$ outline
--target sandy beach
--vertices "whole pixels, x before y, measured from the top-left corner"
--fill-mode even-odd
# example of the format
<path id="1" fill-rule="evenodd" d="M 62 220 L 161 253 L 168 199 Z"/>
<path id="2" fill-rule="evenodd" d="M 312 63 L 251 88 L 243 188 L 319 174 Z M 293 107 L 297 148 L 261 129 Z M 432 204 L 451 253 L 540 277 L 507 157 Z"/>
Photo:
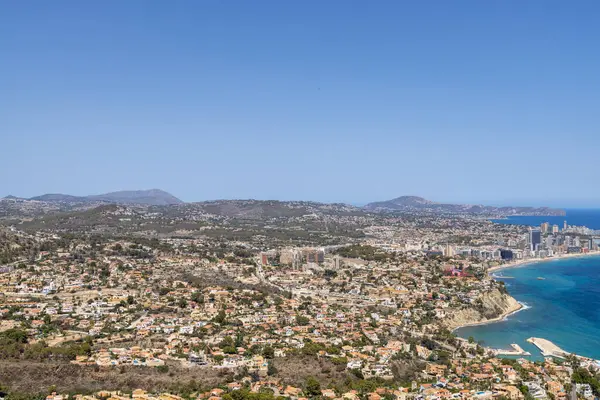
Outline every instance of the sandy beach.
<path id="1" fill-rule="evenodd" d="M 564 254 L 556 255 L 552 257 L 542 258 L 531 258 L 520 260 L 515 261 L 497 266 L 489 268 L 488 270 L 488 274 L 492 274 L 494 272 L 506 269 L 516 268 L 521 267 L 532 264 L 552 261 L 564 259 L 584 257 L 588 257 L 596 255 L 600 255 L 600 251 L 593 251 L 595 252 L 582 253 L 578 253 Z"/>
<path id="2" fill-rule="evenodd" d="M 600 255 L 600 251 L 596 251 L 596 252 L 570 254 L 562 254 L 547 258 L 533 259 L 528 259 L 520 260 L 490 268 L 488 270 L 488 275 L 501 270 L 522 267 L 532 264 L 557 260 L 582 257 L 587 257 L 596 255 Z M 452 328 L 452 331 L 465 327 L 484 325 L 502 321 L 511 315 L 512 315 L 527 308 L 522 303 L 518 303 L 518 305 L 512 307 L 504 312 L 499 316 L 495 318 L 482 321 L 464 324 Z"/>
<path id="3" fill-rule="evenodd" d="M 488 270 L 488 275 L 498 279 L 501 278 L 492 275 L 493 273 L 501 270 L 522 267 L 536 263 L 546 262 L 574 258 L 600 256 L 600 250 L 595 252 L 568 254 L 562 254 L 551 257 L 540 259 L 528 259 L 520 260 L 490 268 Z M 539 348 L 543 355 L 564 356 L 570 354 L 546 339 L 538 338 L 531 338 L 526 340 Z M 512 307 L 501 315 L 496 318 L 483 321 L 465 324 L 455 327 L 451 330 L 455 331 L 460 328 L 465 327 L 491 324 L 497 322 L 504 320 L 511 315 L 528 308 L 525 304 L 518 303 L 518 306 Z M 582 357 L 580 358 L 589 360 L 589 358 Z M 498 351 L 499 350 L 491 349 L 490 350 Z"/>

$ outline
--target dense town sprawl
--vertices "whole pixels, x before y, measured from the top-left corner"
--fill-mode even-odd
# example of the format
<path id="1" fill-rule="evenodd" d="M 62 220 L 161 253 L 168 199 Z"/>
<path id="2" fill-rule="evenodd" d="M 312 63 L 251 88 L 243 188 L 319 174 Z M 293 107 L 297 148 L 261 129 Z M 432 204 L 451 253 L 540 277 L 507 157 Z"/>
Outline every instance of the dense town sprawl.
<path id="1" fill-rule="evenodd" d="M 6 212 L 0 232 L 0 396 L 9 399 L 161 399 L 241 400 L 246 399 L 406 399 L 429 400 L 454 399 L 591 399 L 600 394 L 597 361 L 571 355 L 530 359 L 522 349 L 493 349 L 471 338 L 458 338 L 452 331 L 459 326 L 488 321 L 518 310 L 520 306 L 489 273 L 490 269 L 510 263 L 597 251 L 596 232 L 583 227 L 542 225 L 538 228 L 496 224 L 488 220 L 503 215 L 474 215 L 460 212 L 434 213 L 430 210 L 381 213 L 346 206 L 252 201 L 163 207 L 103 205 L 65 211 L 54 209 L 46 203 L 4 200 Z"/>

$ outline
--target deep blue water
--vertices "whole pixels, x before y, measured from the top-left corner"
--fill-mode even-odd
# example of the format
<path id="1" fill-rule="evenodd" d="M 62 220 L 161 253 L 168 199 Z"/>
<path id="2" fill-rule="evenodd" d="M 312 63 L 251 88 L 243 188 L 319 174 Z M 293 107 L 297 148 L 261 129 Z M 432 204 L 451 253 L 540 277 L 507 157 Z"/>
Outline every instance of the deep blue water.
<path id="1" fill-rule="evenodd" d="M 492 324 L 461 328 L 455 332 L 460 336 L 466 338 L 473 336 L 477 341 L 482 340 L 486 346 L 497 348 L 510 348 L 510 343 L 517 343 L 537 358 L 541 357 L 538 349 L 525 341 L 530 337 L 541 337 L 551 341 L 567 351 L 582 355 L 600 359 L 600 256 L 593 256 L 540 262 L 516 268 L 497 271 L 496 275 L 509 276 L 513 278 L 503 279 L 511 295 L 530 308 L 509 316 L 506 320 Z M 545 280 L 538 279 L 544 276 Z M 592 227 L 588 221 L 587 226 Z"/>
<path id="2" fill-rule="evenodd" d="M 600 229 L 600 209 L 566 209 L 566 216 L 518 216 L 508 217 L 507 219 L 491 220 L 501 224 L 517 224 L 534 226 L 538 226 L 544 222 L 548 222 L 552 225 L 557 224 L 562 231 L 564 221 L 566 220 L 569 225 L 586 226 L 592 229 Z"/>

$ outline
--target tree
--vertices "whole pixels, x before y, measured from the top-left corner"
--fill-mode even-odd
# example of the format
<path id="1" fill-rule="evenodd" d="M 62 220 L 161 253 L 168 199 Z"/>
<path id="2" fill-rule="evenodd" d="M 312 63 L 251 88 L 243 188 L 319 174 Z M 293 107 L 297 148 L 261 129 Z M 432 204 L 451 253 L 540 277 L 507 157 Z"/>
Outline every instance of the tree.
<path id="1" fill-rule="evenodd" d="M 324 276 L 327 278 L 335 278 L 337 276 L 337 272 L 334 270 L 326 269 L 324 272 Z"/>
<path id="2" fill-rule="evenodd" d="M 273 361 L 269 361 L 268 363 L 268 367 L 267 374 L 270 376 L 276 375 L 278 371 L 276 367 L 275 366 Z"/>
<path id="3" fill-rule="evenodd" d="M 305 383 L 305 387 L 304 391 L 307 396 L 312 397 L 317 397 L 321 396 L 321 388 L 320 384 L 318 380 L 311 376 L 312 377 L 308 377 Z"/>
<path id="4" fill-rule="evenodd" d="M 244 338 L 243 333 L 242 334 L 241 332 L 236 335 L 235 341 L 234 343 L 235 347 L 242 347 L 244 342 Z"/>
<path id="5" fill-rule="evenodd" d="M 225 336 L 221 342 L 219 343 L 219 347 L 223 349 L 227 347 L 235 347 L 234 344 L 234 342 L 231 336 Z"/>
<path id="6" fill-rule="evenodd" d="M 523 395 L 527 395 L 529 392 L 529 391 L 528 387 L 524 385 L 520 385 L 519 388 L 519 389 Z"/>
<path id="7" fill-rule="evenodd" d="M 156 367 L 156 370 L 161 373 L 167 373 L 169 371 L 169 367 L 166 365 L 161 365 Z"/>
<path id="8" fill-rule="evenodd" d="M 478 355 L 483 356 L 485 354 L 485 350 L 482 346 L 478 344 L 476 350 Z"/>
<path id="9" fill-rule="evenodd" d="M 274 357 L 274 349 L 270 346 L 265 346 L 262 353 L 263 357 L 267 358 L 268 359 L 273 359 Z"/>
<path id="10" fill-rule="evenodd" d="M 204 302 L 204 296 L 202 292 L 200 291 L 194 291 L 191 296 L 191 300 L 199 304 L 205 303 Z"/>
<path id="11" fill-rule="evenodd" d="M 596 395 L 600 395 L 600 380 L 596 377 L 591 374 L 586 368 L 578 367 L 573 373 L 571 378 L 574 383 L 586 383 L 590 385 L 593 391 Z"/>
<path id="12" fill-rule="evenodd" d="M 226 318 L 226 314 L 224 310 L 220 310 L 218 314 L 213 318 L 214 322 L 221 324 L 223 324 L 224 323 Z"/>
<path id="13" fill-rule="evenodd" d="M 18 329 L 12 328 L 5 331 L 0 335 L 10 340 L 17 343 L 26 343 L 27 341 L 27 334 L 25 331 Z"/>

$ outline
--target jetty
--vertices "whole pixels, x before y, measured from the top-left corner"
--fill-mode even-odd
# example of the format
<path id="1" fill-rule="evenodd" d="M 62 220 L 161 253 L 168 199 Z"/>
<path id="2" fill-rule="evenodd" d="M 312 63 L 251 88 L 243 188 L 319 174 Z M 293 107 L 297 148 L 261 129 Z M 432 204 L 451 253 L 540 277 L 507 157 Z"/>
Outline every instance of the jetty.
<path id="1" fill-rule="evenodd" d="M 563 358 L 568 357 L 571 353 L 565 351 L 550 341 L 542 338 L 532 337 L 526 340 L 536 346 L 541 352 L 543 356 L 548 357 L 554 357 Z"/>
<path id="2" fill-rule="evenodd" d="M 600 360 L 596 360 L 588 357 L 576 355 L 576 354 L 565 351 L 550 341 L 542 338 L 530 337 L 532 338 L 527 339 L 528 342 L 533 344 L 541 351 L 542 355 L 546 357 L 550 357 L 565 358 L 569 356 L 573 356 L 577 358 L 585 366 L 593 366 L 596 368 L 600 367 Z"/>
<path id="3" fill-rule="evenodd" d="M 530 356 L 531 354 L 523 349 L 522 347 L 517 344 L 511 344 L 512 350 L 494 349 L 493 351 L 495 355 L 517 356 Z"/>

